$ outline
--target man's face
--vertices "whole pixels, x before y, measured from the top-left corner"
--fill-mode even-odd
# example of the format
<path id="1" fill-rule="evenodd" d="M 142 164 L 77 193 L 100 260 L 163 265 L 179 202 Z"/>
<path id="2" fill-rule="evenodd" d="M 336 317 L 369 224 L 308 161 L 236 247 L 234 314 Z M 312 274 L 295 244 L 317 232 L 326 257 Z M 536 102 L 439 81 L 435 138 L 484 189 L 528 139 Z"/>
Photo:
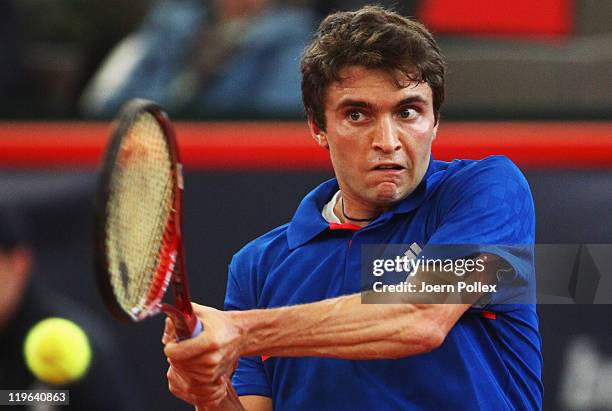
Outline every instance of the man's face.
<path id="1" fill-rule="evenodd" d="M 408 87 L 398 88 L 392 77 L 386 71 L 358 66 L 349 66 L 340 71 L 342 81 L 332 83 L 328 88 L 325 103 L 326 131 L 321 131 L 311 120 L 309 123 L 313 136 L 321 146 L 329 148 L 332 164 L 345 200 L 369 209 L 382 211 L 405 198 L 419 185 L 428 167 L 432 143 L 437 130 L 433 109 L 431 87 L 427 84 L 402 81 Z"/>

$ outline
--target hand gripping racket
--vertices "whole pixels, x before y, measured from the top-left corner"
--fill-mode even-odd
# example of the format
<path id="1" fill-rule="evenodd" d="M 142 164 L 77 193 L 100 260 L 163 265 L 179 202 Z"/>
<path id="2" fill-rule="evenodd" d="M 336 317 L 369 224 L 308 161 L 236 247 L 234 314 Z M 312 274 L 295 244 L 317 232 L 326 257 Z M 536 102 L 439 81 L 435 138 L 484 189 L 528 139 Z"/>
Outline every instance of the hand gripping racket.
<path id="1" fill-rule="evenodd" d="M 174 130 L 167 116 L 157 104 L 136 98 L 127 103 L 122 109 L 114 123 L 112 135 L 101 166 L 97 196 L 95 223 L 95 257 L 98 287 L 106 305 L 113 315 L 122 320 L 139 321 L 163 311 L 173 320 L 178 338 L 183 340 L 201 333 L 202 325 L 194 314 L 191 305 L 185 268 L 182 238 L 182 201 L 183 179 Z M 174 304 L 161 303 L 169 283 L 173 284 Z"/>

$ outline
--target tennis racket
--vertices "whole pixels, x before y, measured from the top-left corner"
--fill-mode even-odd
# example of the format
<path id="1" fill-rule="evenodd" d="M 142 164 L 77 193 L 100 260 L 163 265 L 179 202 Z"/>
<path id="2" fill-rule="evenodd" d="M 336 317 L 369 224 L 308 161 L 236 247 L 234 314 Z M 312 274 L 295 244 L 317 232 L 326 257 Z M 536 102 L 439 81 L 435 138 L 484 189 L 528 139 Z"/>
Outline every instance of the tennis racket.
<path id="1" fill-rule="evenodd" d="M 151 101 L 135 99 L 127 103 L 121 110 L 114 123 L 112 134 L 101 166 L 98 186 L 95 223 L 95 260 L 98 286 L 105 304 L 117 319 L 139 321 L 163 312 L 173 319 L 178 339 L 190 338 L 200 333 L 203 327 L 192 311 L 185 268 L 182 235 L 182 203 L 183 177 L 174 130 L 167 116 L 160 107 Z M 172 284 L 174 304 L 162 303 L 168 284 Z"/>

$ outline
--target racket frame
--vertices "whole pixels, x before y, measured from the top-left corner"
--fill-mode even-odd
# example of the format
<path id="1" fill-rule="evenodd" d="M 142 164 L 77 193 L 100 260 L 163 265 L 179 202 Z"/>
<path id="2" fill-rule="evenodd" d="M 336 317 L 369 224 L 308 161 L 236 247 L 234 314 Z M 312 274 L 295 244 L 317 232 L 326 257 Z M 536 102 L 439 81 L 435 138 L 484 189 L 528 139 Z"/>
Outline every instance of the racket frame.
<path id="1" fill-rule="evenodd" d="M 98 288 L 105 304 L 114 317 L 122 321 L 138 321 L 162 311 L 172 318 L 175 325 L 177 335 L 181 340 L 194 335 L 200 325 L 192 309 L 185 265 L 182 228 L 183 194 L 183 176 L 174 129 L 166 113 L 154 102 L 141 99 L 133 99 L 123 107 L 114 123 L 110 141 L 105 153 L 100 170 L 96 199 L 94 228 L 95 256 L 94 262 Z M 173 209 L 172 218 L 174 222 L 173 231 L 174 262 L 168 267 L 170 274 L 166 273 L 164 281 L 157 294 L 155 307 L 143 311 L 143 315 L 135 316 L 126 313 L 116 299 L 110 279 L 109 266 L 106 249 L 106 210 L 110 195 L 110 184 L 112 174 L 123 139 L 139 114 L 146 112 L 151 114 L 159 124 L 169 149 L 174 191 L 173 196 Z M 172 285 L 174 304 L 161 303 L 169 281 Z"/>

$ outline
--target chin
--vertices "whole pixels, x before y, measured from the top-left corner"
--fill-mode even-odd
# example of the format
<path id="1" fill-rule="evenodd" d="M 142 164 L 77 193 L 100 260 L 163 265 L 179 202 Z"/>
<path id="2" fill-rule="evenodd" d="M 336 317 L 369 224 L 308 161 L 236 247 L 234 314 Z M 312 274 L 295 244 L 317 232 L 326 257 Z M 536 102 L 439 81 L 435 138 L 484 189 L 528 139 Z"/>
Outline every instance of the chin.
<path id="1" fill-rule="evenodd" d="M 405 186 L 399 186 L 393 183 L 384 183 L 379 185 L 376 189 L 375 197 L 377 201 L 381 203 L 386 205 L 390 205 L 398 202 L 402 200 L 408 196 L 413 190 L 409 187 Z"/>
<path id="2" fill-rule="evenodd" d="M 385 191 L 381 192 L 377 192 L 375 196 L 375 201 L 380 204 L 384 206 L 390 206 L 404 199 L 407 196 L 401 194 L 403 193 L 398 190 L 393 192 Z"/>

